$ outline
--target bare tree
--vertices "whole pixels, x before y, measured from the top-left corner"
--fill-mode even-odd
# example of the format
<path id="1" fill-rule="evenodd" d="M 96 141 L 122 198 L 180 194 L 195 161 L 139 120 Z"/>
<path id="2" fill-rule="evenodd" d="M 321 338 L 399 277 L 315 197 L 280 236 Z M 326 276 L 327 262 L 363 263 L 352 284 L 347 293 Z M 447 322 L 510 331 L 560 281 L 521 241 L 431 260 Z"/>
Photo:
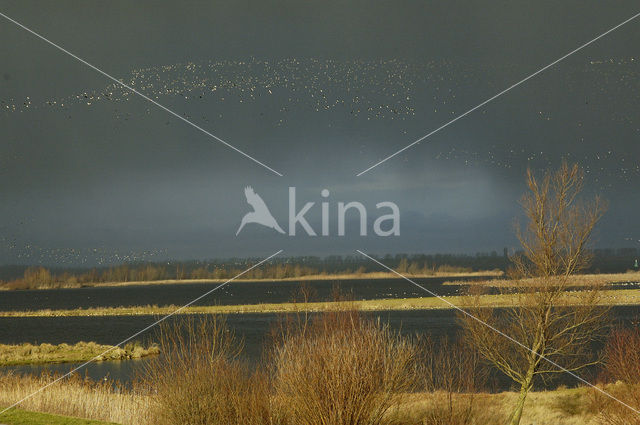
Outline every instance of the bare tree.
<path id="1" fill-rule="evenodd" d="M 546 172 L 542 179 L 538 179 L 531 170 L 527 171 L 528 192 L 523 196 L 522 205 L 528 223 L 524 228 L 518 227 L 517 234 L 523 249 L 523 253 L 513 257 L 514 268 L 512 272 L 517 293 L 513 307 L 501 309 L 480 308 L 478 296 L 468 307 L 473 315 L 522 344 L 518 345 L 483 324 L 464 315 L 460 316 L 467 341 L 474 345 L 484 358 L 520 386 L 519 397 L 510 418 L 510 425 L 519 425 L 526 398 L 533 386 L 535 377 L 546 380 L 563 371 L 546 360 L 550 360 L 573 373 L 596 362 L 591 349 L 591 342 L 602 334 L 607 308 L 600 306 L 601 288 L 594 286 L 572 294 L 571 306 L 567 301 L 567 290 L 570 276 L 585 268 L 589 264 L 590 254 L 587 245 L 595 225 L 601 218 L 606 208 L 603 202 L 597 197 L 586 203 L 579 198 L 583 187 L 583 174 L 577 165 L 570 166 L 564 162 L 556 172 Z"/>

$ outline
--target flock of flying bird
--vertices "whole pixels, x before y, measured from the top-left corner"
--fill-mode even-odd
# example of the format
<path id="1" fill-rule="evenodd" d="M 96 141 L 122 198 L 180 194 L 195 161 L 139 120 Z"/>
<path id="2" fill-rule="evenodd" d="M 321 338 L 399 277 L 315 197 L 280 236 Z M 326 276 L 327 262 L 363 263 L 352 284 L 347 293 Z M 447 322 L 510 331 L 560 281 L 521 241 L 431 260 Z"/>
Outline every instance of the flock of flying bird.
<path id="1" fill-rule="evenodd" d="M 273 61 L 250 59 L 243 61 L 210 61 L 169 64 L 133 70 L 122 81 L 160 103 L 188 106 L 193 116 L 186 112 L 184 116 L 197 122 L 223 120 L 223 109 L 230 103 L 260 108 L 270 106 L 269 118 L 274 126 L 287 126 L 290 116 L 301 110 L 311 113 L 335 114 L 346 119 L 360 120 L 365 125 L 369 122 L 384 122 L 402 129 L 418 124 L 426 114 L 437 115 L 444 123 L 474 105 L 458 99 L 473 88 L 484 87 L 487 93 L 495 93 L 503 89 L 508 81 L 515 81 L 523 74 L 514 68 L 493 73 L 490 65 L 483 70 L 458 62 L 447 61 L 407 62 L 401 60 L 349 61 L 292 58 Z M 632 111 L 637 111 L 640 94 L 640 59 L 586 59 L 582 68 L 568 70 L 565 82 L 568 91 L 588 90 L 592 95 L 584 102 L 616 102 L 625 97 L 627 103 L 608 111 L 606 119 L 640 138 L 640 120 Z M 86 90 L 64 97 L 37 100 L 31 95 L 21 99 L 0 99 L 0 112 L 6 115 L 28 113 L 32 111 L 60 111 L 69 119 L 99 104 L 112 104 L 114 118 L 128 120 L 131 116 L 120 106 L 137 96 L 114 83 L 101 88 Z M 554 153 L 523 146 L 506 148 L 502 144 L 464 145 L 440 145 L 437 150 L 423 153 L 437 160 L 457 161 L 468 165 L 481 164 L 507 169 L 524 161 L 545 166 L 558 156 Z M 640 162 L 636 154 L 604 147 L 598 151 L 576 149 L 563 155 L 569 160 L 579 162 L 595 180 L 637 182 L 640 175 Z M 23 255 L 42 257 L 53 256 L 58 261 L 64 257 L 84 257 L 95 254 L 105 262 L 145 260 L 160 254 L 155 252 L 125 253 L 89 251 L 85 252 L 45 252 L 34 247 L 22 248 L 9 246 Z M 554 120 L 553 112 L 540 110 L 536 117 L 544 123 Z M 211 104 L 217 105 L 217 116 L 192 111 L 211 110 Z M 152 113 L 150 106 L 141 113 Z M 409 144 L 410 134 L 403 130 Z M 12 245 L 6 239 L 2 245 Z M 505 82 L 504 75 L 511 79 Z"/>
<path id="2" fill-rule="evenodd" d="M 252 59 L 244 61 L 218 61 L 178 63 L 132 70 L 122 81 L 160 103 L 190 105 L 189 110 L 206 111 L 194 116 L 185 111 L 185 118 L 211 124 L 223 118 L 223 110 L 228 104 L 268 107 L 273 126 L 286 126 L 292 113 L 302 110 L 314 113 L 335 113 L 339 116 L 368 122 L 385 121 L 400 128 L 408 143 L 415 132 L 407 133 L 408 124 L 429 115 L 446 122 L 473 105 L 458 100 L 460 96 L 479 87 L 485 87 L 487 93 L 494 93 L 504 88 L 504 77 L 496 78 L 495 66 L 481 67 L 450 61 L 434 61 L 418 63 L 395 60 L 364 61 L 360 60 L 346 61 L 292 58 L 275 61 Z M 594 95 L 584 102 L 616 103 L 625 98 L 633 100 L 640 97 L 640 60 L 626 59 L 587 60 L 582 68 L 565 70 L 566 78 L 563 83 L 568 91 L 589 91 Z M 128 120 L 131 115 L 117 105 L 137 97 L 133 93 L 114 83 L 98 89 L 87 90 L 62 98 L 34 100 L 30 95 L 23 99 L 0 99 L 0 110 L 7 114 L 46 109 L 61 111 L 71 119 L 72 114 L 104 102 L 112 103 L 114 118 Z M 505 150 L 505 145 L 484 145 L 480 148 L 448 145 L 433 153 L 435 159 L 462 161 L 466 164 L 484 163 L 495 167 L 510 168 L 515 160 L 548 161 L 555 153 L 525 148 Z M 629 157 L 623 152 L 612 153 L 608 146 L 599 151 L 583 154 L 567 151 L 567 156 L 584 164 L 588 171 L 596 176 L 610 174 L 627 182 L 640 175 L 640 166 L 633 156 Z M 633 112 L 638 106 L 621 104 L 619 108 L 607 108 L 608 120 L 640 136 L 640 122 Z M 520 75 L 517 70 L 505 66 L 499 73 L 515 80 Z M 552 111 L 539 110 L 536 117 L 542 121 L 554 120 Z M 216 116 L 210 115 L 211 104 L 217 105 Z M 151 106 L 143 112 L 151 113 Z"/>

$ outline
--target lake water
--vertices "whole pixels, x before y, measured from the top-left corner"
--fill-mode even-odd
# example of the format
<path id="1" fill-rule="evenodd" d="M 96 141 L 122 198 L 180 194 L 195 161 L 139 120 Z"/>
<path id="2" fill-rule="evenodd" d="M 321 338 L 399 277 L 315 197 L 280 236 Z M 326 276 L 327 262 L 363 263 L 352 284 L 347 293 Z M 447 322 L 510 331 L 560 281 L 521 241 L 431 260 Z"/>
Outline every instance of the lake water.
<path id="1" fill-rule="evenodd" d="M 0 318 L 0 340 L 4 343 L 34 342 L 41 343 L 45 342 L 55 344 L 63 342 L 72 342 L 92 340 L 102 344 L 113 344 L 119 342 L 155 321 L 154 316 L 117 316 L 113 317 L 65 317 L 43 318 Z M 455 314 L 448 310 L 400 312 L 397 311 L 372 313 L 371 316 L 379 318 L 405 334 L 418 334 L 427 333 L 438 336 L 450 333 L 456 329 Z M 243 314 L 226 316 L 227 323 L 237 336 L 243 339 L 245 347 L 244 354 L 248 361 L 259 361 L 263 348 L 269 341 L 269 332 L 283 316 L 272 314 Z M 106 376 L 116 379 L 130 380 L 134 367 L 139 361 L 93 363 L 86 368 L 90 377 L 100 380 Z M 37 371 L 46 370 L 66 372 L 73 368 L 73 364 L 57 364 L 10 367 L 22 371 Z M 154 331 L 149 331 L 141 340 L 148 342 L 154 339 Z"/>
<path id="2" fill-rule="evenodd" d="M 169 285 L 89 288 L 43 291 L 28 291 L 0 292 L 0 310 L 110 306 L 150 304 L 178 304 L 185 303 L 212 288 L 212 284 L 173 284 Z M 93 341 L 103 344 L 116 344 L 157 320 L 155 316 L 110 316 L 106 317 L 56 317 L 0 318 L 0 343 L 14 344 L 23 342 L 56 344 L 64 342 Z M 433 336 L 455 335 L 458 329 L 454 310 L 426 310 L 422 311 L 394 311 L 370 313 L 404 334 L 429 334 Z M 234 282 L 222 292 L 212 294 L 211 298 L 203 300 L 205 304 L 236 304 L 290 301 L 292 292 L 298 287 L 299 282 L 262 282 L 258 283 Z M 227 316 L 227 323 L 245 343 L 245 357 L 250 361 L 258 361 L 267 343 L 269 331 L 283 316 L 272 314 L 240 314 Z M 343 292 L 352 292 L 354 299 L 399 298 L 429 295 L 402 279 L 387 279 L 383 280 L 341 281 L 340 286 Z M 86 373 L 93 379 L 111 378 L 125 383 L 130 381 L 146 359 L 114 362 L 92 363 L 86 367 Z M 54 364 L 6 367 L 2 369 L 38 373 L 45 370 L 56 372 L 68 372 L 78 364 Z M 443 295 L 453 295 L 462 289 L 457 286 L 442 286 L 443 279 L 418 279 L 420 283 L 436 293 Z M 613 308 L 613 314 L 618 320 L 629 321 L 640 317 L 640 306 Z M 308 283 L 318 293 L 318 299 L 329 299 L 335 281 L 314 281 Z M 137 339 L 147 343 L 155 339 L 152 329 Z"/>
<path id="3" fill-rule="evenodd" d="M 12 291 L 0 291 L 0 311 L 11 311 L 45 309 L 64 309 L 117 306 L 154 305 L 183 305 L 215 287 L 220 283 L 180 283 L 178 284 L 166 284 L 93 287 L 70 289 Z M 318 301 L 330 300 L 333 288 L 337 286 L 344 293 L 351 293 L 355 299 L 399 298 L 429 296 L 430 295 L 403 279 L 306 280 L 300 281 L 232 282 L 199 301 L 196 305 L 228 305 L 288 302 L 303 283 L 314 292 Z M 463 278 L 425 278 L 413 280 L 441 296 L 458 294 L 463 288 L 457 285 L 447 286 L 441 284 L 447 280 L 470 280 Z"/>

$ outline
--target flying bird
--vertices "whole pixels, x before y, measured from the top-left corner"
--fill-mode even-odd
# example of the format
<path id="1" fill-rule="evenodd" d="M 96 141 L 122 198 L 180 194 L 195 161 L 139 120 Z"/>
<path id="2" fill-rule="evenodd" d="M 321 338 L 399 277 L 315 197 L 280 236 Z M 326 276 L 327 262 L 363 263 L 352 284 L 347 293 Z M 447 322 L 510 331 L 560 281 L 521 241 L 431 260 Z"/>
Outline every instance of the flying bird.
<path id="1" fill-rule="evenodd" d="M 236 233 L 236 237 L 247 223 L 256 223 L 274 229 L 283 235 L 285 232 L 278 224 L 261 197 L 255 193 L 251 186 L 247 186 L 244 191 L 246 199 L 248 204 L 253 207 L 253 211 L 248 213 L 243 217 L 239 228 Z"/>

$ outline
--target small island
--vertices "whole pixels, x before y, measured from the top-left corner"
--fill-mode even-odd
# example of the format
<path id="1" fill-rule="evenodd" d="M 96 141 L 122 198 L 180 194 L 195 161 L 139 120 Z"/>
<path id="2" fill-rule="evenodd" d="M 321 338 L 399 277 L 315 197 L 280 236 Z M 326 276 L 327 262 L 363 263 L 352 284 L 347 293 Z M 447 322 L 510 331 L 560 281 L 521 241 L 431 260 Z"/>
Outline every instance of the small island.
<path id="1" fill-rule="evenodd" d="M 109 345 L 102 345 L 95 342 L 79 342 L 73 345 L 64 343 L 56 345 L 45 343 L 38 345 L 27 343 L 12 345 L 0 344 L 0 366 L 52 363 L 83 362 L 91 360 L 96 361 L 105 361 L 133 359 L 159 354 L 159 346 L 152 344 L 146 347 L 137 342 L 128 343 L 123 347 L 116 347 Z"/>

